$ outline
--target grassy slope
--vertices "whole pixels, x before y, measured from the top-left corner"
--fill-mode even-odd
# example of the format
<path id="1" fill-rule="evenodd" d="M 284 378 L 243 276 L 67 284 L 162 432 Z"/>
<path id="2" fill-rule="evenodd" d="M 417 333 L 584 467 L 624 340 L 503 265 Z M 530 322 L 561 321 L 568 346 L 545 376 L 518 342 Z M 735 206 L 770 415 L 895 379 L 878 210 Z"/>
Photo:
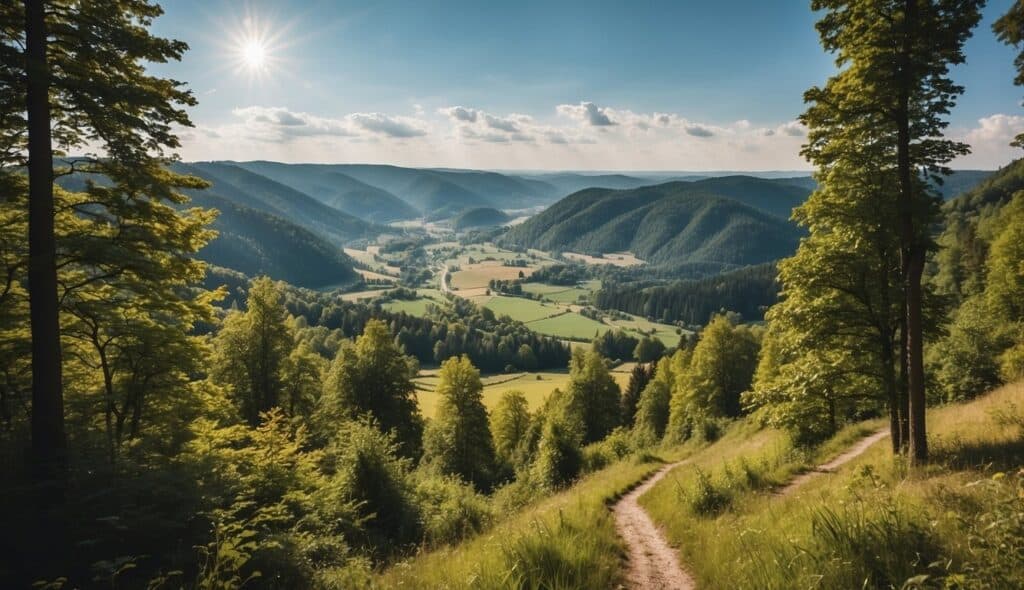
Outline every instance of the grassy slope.
<path id="1" fill-rule="evenodd" d="M 505 521 L 477 538 L 451 548 L 428 553 L 389 569 L 375 580 L 377 588 L 444 589 L 476 588 L 614 588 L 621 580 L 620 563 L 623 550 L 617 537 L 607 504 L 628 490 L 646 475 L 659 467 L 660 463 L 626 460 L 586 477 L 571 489 L 541 501 Z M 677 460 L 691 452 L 691 448 L 679 448 L 663 454 L 663 460 Z"/>
<path id="2" fill-rule="evenodd" d="M 924 587 L 932 587 L 951 572 L 970 570 L 964 560 L 992 559 L 969 555 L 968 546 L 974 524 L 991 508 L 991 483 L 976 484 L 1003 470 L 1017 471 L 1024 458 L 1024 387 L 1021 383 L 1003 388 L 974 402 L 935 409 L 929 413 L 930 439 L 936 464 L 911 475 L 892 458 L 887 439 L 874 445 L 866 454 L 840 469 L 838 475 L 816 478 L 790 496 L 775 498 L 762 487 L 736 484 L 741 467 L 735 459 L 744 455 L 749 465 L 766 467 L 764 485 L 782 481 L 797 463 L 787 456 L 787 446 L 776 443 L 745 449 L 738 445 L 727 453 L 710 448 L 698 463 L 711 480 L 711 489 L 731 496 L 725 508 L 698 513 L 693 499 L 699 487 L 696 468 L 683 465 L 641 499 L 641 503 L 680 549 L 682 557 L 703 588 L 813 588 L 899 587 L 912 576 L 929 575 Z M 814 463 L 842 447 L 837 441 L 819 454 Z M 1015 537 L 1018 554 L 1005 557 L 1012 563 L 1021 552 L 1019 536 Z M 728 460 L 734 476 L 729 479 L 724 468 Z M 845 445 L 854 433 L 841 433 Z M 1017 511 L 1017 527 L 1024 511 Z"/>
<path id="3" fill-rule="evenodd" d="M 985 511 L 1000 497 L 1002 505 L 1024 502 L 1024 492 L 1013 474 L 1024 460 L 1024 386 L 1018 383 L 971 403 L 933 410 L 930 415 L 936 464 L 910 477 L 893 461 L 885 440 L 832 476 L 818 477 L 789 497 L 778 498 L 769 493 L 801 471 L 837 455 L 866 434 L 881 427 L 878 420 L 851 426 L 813 452 L 796 452 L 782 432 L 759 428 L 751 421 L 737 422 L 713 445 L 692 442 L 660 453 L 662 460 L 690 459 L 640 500 L 680 549 L 684 560 L 704 588 L 836 588 L 901 586 L 905 579 L 927 572 L 934 557 L 931 578 L 914 587 L 937 587 L 942 576 L 963 566 L 970 540 L 977 554 L 978 538 L 991 537 L 1010 526 L 1022 527 L 1020 510 L 1015 520 L 990 518 Z M 622 551 L 606 506 L 659 465 L 628 459 L 584 478 L 578 485 L 512 516 L 484 535 L 452 548 L 424 554 L 386 571 L 374 581 L 380 587 L 425 588 L 611 588 L 622 582 Z M 1020 531 L 982 558 L 973 557 L 974 576 L 983 578 L 1002 566 L 1003 576 L 1019 576 Z M 699 472 L 706 476 L 706 486 L 698 486 Z M 990 475 L 1013 468 L 1010 476 Z"/>

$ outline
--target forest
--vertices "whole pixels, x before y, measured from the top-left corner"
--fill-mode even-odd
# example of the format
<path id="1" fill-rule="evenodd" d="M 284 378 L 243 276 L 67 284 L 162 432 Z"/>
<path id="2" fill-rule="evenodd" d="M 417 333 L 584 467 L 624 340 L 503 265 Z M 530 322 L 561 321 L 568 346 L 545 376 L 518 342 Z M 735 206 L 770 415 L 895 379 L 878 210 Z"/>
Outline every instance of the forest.
<path id="1" fill-rule="evenodd" d="M 946 136 L 949 113 L 965 90 L 950 78 L 981 18 L 982 0 L 813 0 L 821 46 L 835 58 L 836 74 L 805 92 L 803 157 L 815 168 L 814 185 L 740 176 L 642 186 L 582 189 L 496 238 L 509 249 L 544 248 L 560 261 L 525 276 L 524 258 L 493 265 L 521 278 L 488 283 L 498 291 L 537 282 L 569 287 L 600 277 L 585 319 L 660 320 L 679 343 L 668 346 L 656 333 L 606 329 L 589 342 L 545 336 L 442 285 L 421 315 L 387 309 L 386 302 L 417 299 L 416 287 L 436 276 L 428 261 L 435 240 L 398 232 L 377 254 L 400 268 L 399 287 L 374 300 L 346 301 L 341 291 L 310 289 L 355 280 L 356 266 L 341 248 L 381 229 L 351 213 L 373 203 L 373 220 L 458 218 L 470 226 L 508 221 L 479 202 L 488 191 L 530 207 L 552 196 L 553 183 L 585 180 L 437 170 L 391 171 L 394 191 L 368 185 L 386 171 L 361 165 L 296 173 L 270 163 L 184 165 L 177 156 L 198 96 L 185 84 L 145 66 L 182 60 L 188 45 L 156 34 L 163 8 L 148 0 L 0 2 L 0 520 L 0 586 L 15 588 L 613 588 L 634 583 L 611 509 L 658 469 L 679 469 L 638 500 L 674 543 L 702 587 L 871 588 L 1011 588 L 1024 586 L 1024 417 L 1014 398 L 997 406 L 982 394 L 1024 380 L 1024 160 L 1016 160 L 947 202 L 939 187 L 969 146 Z M 844 492 L 793 501 L 818 510 L 809 518 L 767 505 L 796 477 L 868 434 L 889 438 L 877 468 L 864 464 Z M 565 376 L 538 404 L 516 388 L 485 404 L 484 391 L 496 377 L 545 371 Z M 593 269 L 555 255 L 568 249 L 597 254 L 632 251 L 649 259 L 650 267 Z M 1019 50 L 1024 43 L 1024 3 L 1016 2 L 994 25 L 995 38 Z M 249 169 L 298 182 L 337 182 L 328 206 Z M 983 428 L 949 437 L 959 407 L 1004 438 L 988 440 Z M 425 367 L 438 403 L 432 416 L 421 411 Z M 415 209 L 387 196 L 409 188 Z M 761 518 L 775 519 L 789 538 L 775 537 Z M 950 476 L 916 496 L 898 492 Z M 1024 86 L 1024 53 L 1018 54 L 1015 84 Z M 693 548 L 693 537 L 717 553 Z"/>

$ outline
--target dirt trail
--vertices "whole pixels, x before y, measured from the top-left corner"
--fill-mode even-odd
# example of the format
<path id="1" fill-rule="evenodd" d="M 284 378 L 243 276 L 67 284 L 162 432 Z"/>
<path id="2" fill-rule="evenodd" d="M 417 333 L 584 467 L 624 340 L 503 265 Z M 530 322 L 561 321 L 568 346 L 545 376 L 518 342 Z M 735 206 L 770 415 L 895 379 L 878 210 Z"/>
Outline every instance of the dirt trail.
<path id="1" fill-rule="evenodd" d="M 668 542 L 658 527 L 638 503 L 639 497 L 649 490 L 674 468 L 687 462 L 682 461 L 663 466 L 636 488 L 621 498 L 612 508 L 617 532 L 626 543 L 628 555 L 628 566 L 626 587 L 635 590 L 696 590 L 695 580 L 683 568 L 679 560 L 678 553 Z M 796 477 L 787 485 L 775 493 L 780 496 L 789 494 L 812 479 L 826 473 L 830 473 L 864 453 L 870 446 L 889 435 L 887 428 L 866 437 L 832 460 Z"/>
<path id="2" fill-rule="evenodd" d="M 692 577 L 684 571 L 680 564 L 677 551 L 670 545 L 656 525 L 638 503 L 638 498 L 650 489 L 672 469 L 686 461 L 666 465 L 657 471 L 639 486 L 621 498 L 612 508 L 617 531 L 627 545 L 628 557 L 627 587 L 632 589 L 657 590 L 694 590 L 696 586 Z"/>
<path id="3" fill-rule="evenodd" d="M 888 427 L 860 440 L 846 451 L 827 463 L 818 466 L 809 471 L 797 476 L 786 485 L 775 492 L 777 496 L 789 495 L 809 481 L 824 474 L 833 472 L 840 467 L 864 453 L 872 445 L 889 435 L 889 431 Z"/>

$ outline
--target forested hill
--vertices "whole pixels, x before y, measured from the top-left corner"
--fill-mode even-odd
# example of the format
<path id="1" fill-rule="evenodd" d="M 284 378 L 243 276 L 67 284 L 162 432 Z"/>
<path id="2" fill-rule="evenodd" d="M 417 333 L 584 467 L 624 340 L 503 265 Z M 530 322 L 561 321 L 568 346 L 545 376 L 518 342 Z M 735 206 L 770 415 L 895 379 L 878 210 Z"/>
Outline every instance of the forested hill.
<path id="1" fill-rule="evenodd" d="M 237 166 L 292 187 L 309 195 L 325 204 L 356 217 L 372 222 L 381 223 L 419 218 L 419 211 L 389 191 L 367 184 L 329 166 L 310 164 L 289 164 L 265 161 L 237 163 Z"/>
<path id="2" fill-rule="evenodd" d="M 458 230 L 479 227 L 490 227 L 502 225 L 510 220 L 510 216 L 495 208 L 476 208 L 464 212 L 454 219 L 453 223 L 453 227 Z"/>
<path id="3" fill-rule="evenodd" d="M 534 178 L 476 170 L 422 169 L 383 165 L 357 164 L 284 164 L 261 161 L 247 162 L 223 162 L 270 177 L 284 184 L 297 187 L 328 203 L 339 190 L 338 179 L 329 175 L 339 174 L 392 196 L 404 203 L 405 207 L 388 198 L 389 208 L 407 217 L 410 209 L 417 213 L 412 217 L 448 218 L 470 209 L 482 207 L 494 207 L 506 209 L 526 208 L 553 202 L 565 194 L 552 184 Z M 306 176 L 302 184 L 296 180 L 297 173 Z M 318 188 L 309 185 L 314 182 Z"/>
<path id="4" fill-rule="evenodd" d="M 190 191 L 190 195 L 199 203 L 205 194 L 214 194 L 229 200 L 236 204 L 275 215 L 318 234 L 339 245 L 357 239 L 371 237 L 383 232 L 383 228 L 379 227 L 327 205 L 291 187 L 233 165 L 214 162 L 199 162 L 175 165 L 176 171 L 198 176 L 212 183 L 211 187 L 203 191 Z"/>
<path id="5" fill-rule="evenodd" d="M 1000 227 L 1000 213 L 1018 191 L 1024 189 L 1024 158 L 1015 161 L 992 174 L 971 189 L 946 203 L 944 209 L 945 216 L 943 232 L 937 240 L 942 247 L 936 257 L 936 273 L 932 280 L 940 290 L 960 300 L 979 293 L 984 289 L 987 259 L 991 243 Z"/>
<path id="6" fill-rule="evenodd" d="M 566 197 L 537 216 L 510 230 L 501 240 L 509 246 L 597 253 L 630 251 L 651 264 L 677 264 L 683 262 L 707 262 L 728 265 L 758 264 L 790 255 L 795 249 L 802 231 L 784 218 L 786 211 L 802 201 L 810 192 L 805 188 L 783 182 L 749 177 L 725 177 L 694 182 L 674 182 L 628 190 L 588 189 Z"/>
<path id="7" fill-rule="evenodd" d="M 271 214 L 241 206 L 214 193 L 194 195 L 193 203 L 220 211 L 212 227 L 218 231 L 218 236 L 199 252 L 198 257 L 215 265 L 238 271 L 250 276 L 266 275 L 300 287 L 315 288 L 352 282 L 357 276 L 353 269 L 353 262 L 341 249 L 315 234 L 286 220 Z"/>

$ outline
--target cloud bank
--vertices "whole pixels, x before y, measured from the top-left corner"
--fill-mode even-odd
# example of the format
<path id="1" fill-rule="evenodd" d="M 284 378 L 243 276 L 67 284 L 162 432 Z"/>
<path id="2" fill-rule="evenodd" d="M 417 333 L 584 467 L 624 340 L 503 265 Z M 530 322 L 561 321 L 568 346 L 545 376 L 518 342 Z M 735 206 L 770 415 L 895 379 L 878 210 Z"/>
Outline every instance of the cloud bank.
<path id="1" fill-rule="evenodd" d="M 807 130 L 796 120 L 757 124 L 745 119 L 729 122 L 700 121 L 679 113 L 657 112 L 646 113 L 583 102 L 555 105 L 545 114 L 500 113 L 463 105 L 445 105 L 426 108 L 417 102 L 409 114 L 359 112 L 327 116 L 296 111 L 280 106 L 244 106 L 233 109 L 228 120 L 213 124 L 200 124 L 183 132 L 181 156 L 189 160 L 222 159 L 271 159 L 294 162 L 371 162 L 401 165 L 504 169 L 685 170 L 806 170 L 810 166 L 798 155 Z M 974 127 L 950 130 L 949 137 L 970 143 L 974 153 L 953 163 L 955 167 L 995 168 L 1018 156 L 1019 151 L 1008 146 L 1010 140 L 1024 129 L 1024 116 L 996 114 L 978 120 Z"/>

